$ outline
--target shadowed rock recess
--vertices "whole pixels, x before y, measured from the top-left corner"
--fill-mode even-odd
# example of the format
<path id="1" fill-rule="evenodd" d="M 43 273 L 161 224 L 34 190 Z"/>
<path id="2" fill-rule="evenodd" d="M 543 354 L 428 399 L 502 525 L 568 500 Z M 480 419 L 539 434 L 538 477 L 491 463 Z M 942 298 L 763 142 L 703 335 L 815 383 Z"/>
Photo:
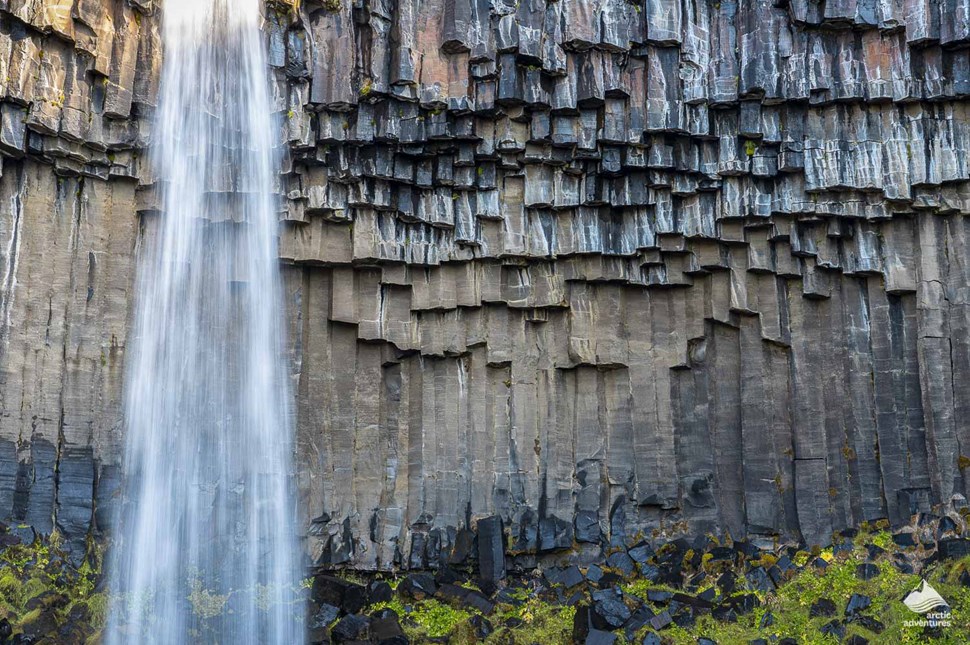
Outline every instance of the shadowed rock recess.
<path id="1" fill-rule="evenodd" d="M 970 474 L 970 171 L 970 0 L 720 0 L 324 0 L 268 5 L 265 31 L 286 158 L 278 183 L 290 360 L 298 418 L 298 486 L 308 551 L 316 564 L 387 570 L 476 560 L 494 577 L 564 549 L 590 560 L 607 545 L 704 532 L 829 543 L 834 530 L 881 517 L 898 524 L 937 505 L 964 506 Z M 148 0 L 0 0 L 0 517 L 45 534 L 57 529 L 74 549 L 111 528 L 124 428 L 119 405 L 139 242 L 162 218 L 147 155 L 160 66 L 159 3 Z"/>

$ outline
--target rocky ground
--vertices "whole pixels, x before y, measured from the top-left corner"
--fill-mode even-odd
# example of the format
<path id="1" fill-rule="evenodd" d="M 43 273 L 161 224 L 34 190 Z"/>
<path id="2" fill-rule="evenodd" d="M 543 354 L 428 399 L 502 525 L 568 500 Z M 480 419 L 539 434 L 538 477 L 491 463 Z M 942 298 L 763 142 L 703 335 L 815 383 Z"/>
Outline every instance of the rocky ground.
<path id="1" fill-rule="evenodd" d="M 510 576 L 498 582 L 482 579 L 473 571 L 443 567 L 433 571 L 371 576 L 345 571 L 321 571 L 305 581 L 309 643 L 510 643 L 527 645 L 560 643 L 672 645 L 751 644 L 806 645 L 834 643 L 936 643 L 940 645 L 970 643 L 970 542 L 964 517 L 923 514 L 903 530 L 891 531 L 882 522 L 843 532 L 829 548 L 809 550 L 790 545 L 765 546 L 703 537 L 673 540 L 655 548 L 643 542 L 631 548 L 611 550 L 600 565 L 555 567 Z M 27 544 L 20 540 L 24 532 L 1 529 L 0 541 L 0 643 L 99 643 L 109 598 L 103 587 L 100 551 L 94 546 L 80 565 L 63 555 L 56 536 Z M 951 625 L 931 628 L 907 623 L 922 618 L 904 606 L 901 599 L 924 578 L 948 601 Z"/>
<path id="2" fill-rule="evenodd" d="M 707 537 L 675 540 L 655 549 L 645 543 L 609 553 L 602 565 L 556 568 L 494 584 L 445 567 L 433 573 L 412 573 L 400 578 L 367 580 L 328 573 L 318 575 L 313 582 L 310 615 L 311 643 L 368 641 L 388 644 L 414 642 L 550 644 L 555 643 L 731 644 L 756 643 L 787 645 L 838 643 L 970 643 L 970 540 L 963 537 L 965 525 L 961 518 L 923 515 L 910 527 L 893 533 L 882 523 L 842 533 L 830 548 L 808 551 L 782 544 L 766 550 L 747 542 L 723 542 Z M 952 625 L 938 630 L 907 625 L 906 621 L 919 620 L 900 600 L 925 577 L 950 604 Z"/>

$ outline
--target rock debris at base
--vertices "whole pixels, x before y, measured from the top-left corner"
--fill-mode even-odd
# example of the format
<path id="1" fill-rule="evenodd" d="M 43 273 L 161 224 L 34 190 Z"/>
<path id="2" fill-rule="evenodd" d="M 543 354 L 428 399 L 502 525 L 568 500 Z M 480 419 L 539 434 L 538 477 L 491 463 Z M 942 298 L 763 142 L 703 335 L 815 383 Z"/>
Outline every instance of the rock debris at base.
<path id="1" fill-rule="evenodd" d="M 965 217 L 970 210 L 970 4 L 965 0 L 926 1 L 462 0 L 311 0 L 267 5 L 265 28 L 284 153 L 278 190 L 292 379 L 298 418 L 298 487 L 308 554 L 320 566 L 423 569 L 476 540 L 492 578 L 566 550 L 584 564 L 610 548 L 709 532 L 767 542 L 783 537 L 824 545 L 838 529 L 885 516 L 898 525 L 914 513 L 963 507 L 970 474 L 970 242 Z M 160 203 L 148 153 L 162 54 L 159 3 L 148 0 L 0 0 L 0 517 L 47 535 L 56 527 L 77 558 L 88 535 L 110 532 L 124 429 L 120 406 L 137 249 L 155 233 Z M 213 185 L 211 219 L 232 221 L 231 185 Z"/>
<path id="2" fill-rule="evenodd" d="M 954 602 L 937 610 L 959 616 L 966 610 L 966 587 L 970 585 L 969 560 L 947 558 L 943 545 L 966 543 L 964 523 L 956 531 L 939 530 L 939 516 L 917 515 L 903 531 L 914 537 L 913 546 L 899 547 L 890 532 L 873 527 L 841 531 L 827 549 L 813 549 L 815 556 L 796 545 L 779 545 L 763 550 L 748 542 L 721 543 L 706 536 L 669 541 L 643 555 L 635 571 L 608 570 L 604 575 L 593 574 L 598 567 L 548 566 L 540 572 L 514 574 L 496 585 L 462 563 L 440 566 L 433 572 L 416 572 L 390 579 L 395 591 L 382 579 L 344 578 L 347 572 L 327 571 L 316 573 L 308 602 L 308 642 L 314 645 L 363 641 L 393 645 L 407 643 L 571 643 L 591 645 L 623 643 L 723 645 L 824 642 L 823 635 L 851 645 L 886 642 L 965 642 L 970 632 L 958 618 L 949 629 L 906 624 L 912 616 L 899 599 L 923 578 L 931 578 Z M 851 576 L 855 566 L 872 566 L 878 574 L 865 582 Z"/>

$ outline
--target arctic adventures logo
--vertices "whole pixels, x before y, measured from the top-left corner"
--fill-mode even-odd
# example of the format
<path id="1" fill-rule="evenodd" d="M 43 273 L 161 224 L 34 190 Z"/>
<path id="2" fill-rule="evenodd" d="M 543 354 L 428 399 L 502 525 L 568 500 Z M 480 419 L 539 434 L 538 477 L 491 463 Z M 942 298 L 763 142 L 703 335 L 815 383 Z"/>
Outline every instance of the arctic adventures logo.
<path id="1" fill-rule="evenodd" d="M 924 615 L 919 619 L 908 620 L 903 623 L 909 627 L 928 627 L 932 629 L 950 627 L 952 623 L 952 615 L 947 601 L 924 579 L 919 587 L 909 592 L 902 601 L 909 609 L 915 613 Z"/>

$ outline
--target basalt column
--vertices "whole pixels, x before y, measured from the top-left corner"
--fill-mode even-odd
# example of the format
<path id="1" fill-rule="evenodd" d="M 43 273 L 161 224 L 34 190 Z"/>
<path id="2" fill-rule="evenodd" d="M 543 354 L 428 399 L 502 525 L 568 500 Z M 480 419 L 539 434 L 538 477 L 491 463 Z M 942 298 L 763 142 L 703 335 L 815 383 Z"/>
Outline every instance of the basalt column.
<path id="1" fill-rule="evenodd" d="M 311 558 L 322 565 L 384 570 L 479 562 L 483 543 L 491 571 L 549 560 L 598 560 L 615 543 L 707 533 L 827 543 L 836 529 L 882 518 L 905 524 L 914 513 L 964 505 L 970 489 L 970 261 L 970 1 L 859 2 L 850 0 L 274 0 L 265 4 L 262 29 L 281 159 L 273 186 L 283 268 L 288 368 L 296 427 L 297 526 Z M 156 139 L 163 3 L 150 0 L 0 0 L 0 516 L 25 537 L 58 529 L 73 553 L 83 553 L 87 537 L 111 534 L 126 434 L 120 401 L 124 367 L 135 359 L 130 316 L 135 245 L 148 246 L 168 212 L 164 173 L 146 150 Z M 213 205 L 230 191 L 212 189 Z"/>

